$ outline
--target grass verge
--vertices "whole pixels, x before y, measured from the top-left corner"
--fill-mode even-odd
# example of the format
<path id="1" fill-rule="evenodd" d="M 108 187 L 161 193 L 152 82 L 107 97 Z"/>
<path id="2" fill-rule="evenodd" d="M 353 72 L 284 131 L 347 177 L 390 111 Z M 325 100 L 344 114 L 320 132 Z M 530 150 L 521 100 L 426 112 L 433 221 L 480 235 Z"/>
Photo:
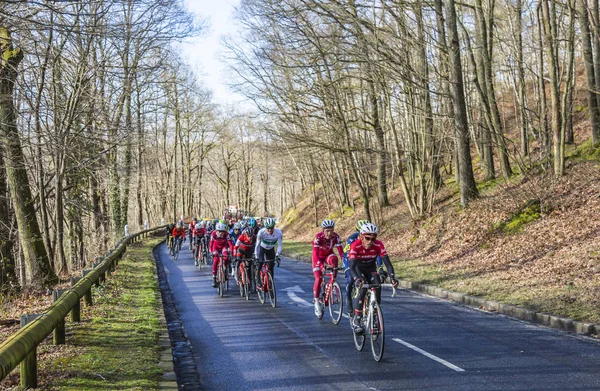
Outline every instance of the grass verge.
<path id="1" fill-rule="evenodd" d="M 285 240 L 283 246 L 283 254 L 287 256 L 294 257 L 302 256 L 307 257 L 312 257 L 312 253 L 313 247 L 312 242 L 307 242 L 291 241 Z"/>
<path id="2" fill-rule="evenodd" d="M 67 344 L 57 347 L 45 343 L 38 347 L 38 354 L 46 356 L 38 358 L 40 388 L 55 390 L 156 390 L 162 371 L 158 366 L 160 350 L 158 338 L 162 328 L 159 315 L 162 310 L 152 251 L 153 247 L 162 240 L 158 238 L 152 238 L 130 246 L 113 275 L 105 284 L 93 290 L 94 305 L 90 308 L 82 308 L 82 323 L 76 324 L 67 321 Z"/>

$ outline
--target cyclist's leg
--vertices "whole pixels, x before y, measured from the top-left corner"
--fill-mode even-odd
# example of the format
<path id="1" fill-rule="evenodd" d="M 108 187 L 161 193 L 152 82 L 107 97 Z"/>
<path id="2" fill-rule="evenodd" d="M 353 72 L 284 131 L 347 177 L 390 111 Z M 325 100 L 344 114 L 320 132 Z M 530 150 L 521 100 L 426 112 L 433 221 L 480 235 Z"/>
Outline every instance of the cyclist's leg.
<path id="1" fill-rule="evenodd" d="M 334 254 L 330 254 L 326 259 L 325 262 L 334 268 L 337 268 L 339 263 L 338 257 Z M 334 280 L 337 275 L 337 270 L 335 270 L 334 269 L 333 274 Z"/>
<path id="2" fill-rule="evenodd" d="M 315 301 L 319 298 L 320 294 L 321 282 L 322 277 L 323 277 L 321 268 L 322 260 L 317 260 L 313 259 L 312 262 L 313 270 L 312 268 L 313 272 L 315 278 L 313 286 L 314 301 Z"/>
<path id="3" fill-rule="evenodd" d="M 379 275 L 376 270 L 375 272 L 372 273 L 370 277 L 371 278 L 370 283 L 381 284 L 381 280 Z M 378 303 L 381 303 L 381 287 L 377 289 L 376 294 L 376 299 Z"/>
<path id="4" fill-rule="evenodd" d="M 269 250 L 264 250 L 264 254 L 267 262 L 268 262 L 268 268 L 274 280 L 274 267 L 276 255 L 275 252 L 275 248 L 273 248 Z"/>
<path id="5" fill-rule="evenodd" d="M 226 274 L 226 279 L 228 279 L 229 263 L 229 250 L 227 247 L 223 247 L 222 251 L 221 249 L 222 259 L 223 261 L 225 266 Z"/>
<path id="6" fill-rule="evenodd" d="M 360 289 L 357 294 L 353 301 L 353 306 L 355 314 L 362 316 L 362 309 L 364 297 L 366 293 L 366 289 Z M 371 274 L 376 271 L 376 266 L 373 261 L 372 265 L 367 266 L 359 267 L 361 273 L 361 277 L 364 281 L 371 282 Z"/>

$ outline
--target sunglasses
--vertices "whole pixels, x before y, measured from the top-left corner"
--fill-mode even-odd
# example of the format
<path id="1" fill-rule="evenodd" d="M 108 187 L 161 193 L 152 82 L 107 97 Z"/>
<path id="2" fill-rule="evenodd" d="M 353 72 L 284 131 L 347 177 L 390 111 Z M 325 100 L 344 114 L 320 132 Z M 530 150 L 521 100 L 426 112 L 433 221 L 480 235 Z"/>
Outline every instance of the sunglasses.
<path id="1" fill-rule="evenodd" d="M 367 241 L 367 242 L 371 242 L 376 240 L 376 236 L 363 236 L 363 239 Z"/>

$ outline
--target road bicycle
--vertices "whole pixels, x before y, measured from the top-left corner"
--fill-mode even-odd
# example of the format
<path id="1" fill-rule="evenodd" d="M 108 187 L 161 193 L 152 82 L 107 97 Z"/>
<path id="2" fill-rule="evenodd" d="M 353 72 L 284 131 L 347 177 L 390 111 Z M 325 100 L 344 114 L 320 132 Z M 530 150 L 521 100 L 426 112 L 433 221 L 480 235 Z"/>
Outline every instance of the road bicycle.
<path id="1" fill-rule="evenodd" d="M 269 270 L 268 263 L 270 261 L 264 262 L 258 262 L 257 260 L 255 268 L 258 269 L 258 263 L 262 264 L 259 271 L 255 275 L 257 276 L 256 287 L 258 297 L 261 304 L 265 304 L 265 297 L 268 296 L 271 304 L 274 309 L 277 303 L 276 296 L 276 289 L 272 274 Z M 280 263 L 280 258 L 276 257 L 277 267 Z"/>
<path id="2" fill-rule="evenodd" d="M 182 243 L 182 239 L 180 238 L 174 238 L 173 241 L 173 243 L 171 247 L 170 253 L 174 260 L 177 260 L 181 249 Z"/>
<path id="3" fill-rule="evenodd" d="M 341 319 L 343 312 L 343 298 L 341 289 L 339 285 L 335 280 L 334 271 L 343 270 L 343 267 L 333 267 L 327 264 L 321 266 L 321 270 L 323 275 L 320 279 L 320 285 L 321 285 L 319 301 L 321 308 L 320 316 L 317 316 L 318 319 L 322 319 L 324 314 L 324 307 L 329 307 L 329 313 L 333 324 L 338 325 Z M 329 277 L 328 283 L 325 283 L 325 276 Z"/>
<path id="4" fill-rule="evenodd" d="M 210 239 L 208 235 L 205 236 L 202 252 L 203 250 L 203 257 L 206 265 L 212 265 L 212 258 L 209 249 L 209 245 Z"/>
<path id="5" fill-rule="evenodd" d="M 200 239 L 196 238 L 195 240 L 196 240 L 194 252 L 195 266 L 202 268 L 206 263 L 204 255 L 205 249 L 204 242 L 203 244 L 204 240 L 205 239 L 201 238 Z"/>
<path id="6" fill-rule="evenodd" d="M 251 266 L 254 258 L 241 258 L 237 270 L 237 283 L 239 287 L 241 298 L 245 297 L 249 301 L 249 293 L 251 285 L 251 276 L 250 278 L 251 270 Z"/>
<path id="7" fill-rule="evenodd" d="M 223 255 L 219 254 L 218 256 L 219 260 L 219 265 L 217 271 L 217 282 L 218 292 L 219 296 L 223 297 L 225 292 L 228 291 L 228 285 L 227 266 L 225 265 L 225 261 Z"/>
<path id="8" fill-rule="evenodd" d="M 362 351 L 367 337 L 370 341 L 372 354 L 375 361 L 379 362 L 383 356 L 385 344 L 385 338 L 383 314 L 379 303 L 377 302 L 376 295 L 377 290 L 381 288 L 381 284 L 365 284 L 360 288 L 355 289 L 367 289 L 363 302 L 363 315 L 361 321 L 361 327 L 365 330 L 361 333 L 353 333 L 355 346 L 358 351 Z M 395 288 L 393 294 L 395 296 Z"/>

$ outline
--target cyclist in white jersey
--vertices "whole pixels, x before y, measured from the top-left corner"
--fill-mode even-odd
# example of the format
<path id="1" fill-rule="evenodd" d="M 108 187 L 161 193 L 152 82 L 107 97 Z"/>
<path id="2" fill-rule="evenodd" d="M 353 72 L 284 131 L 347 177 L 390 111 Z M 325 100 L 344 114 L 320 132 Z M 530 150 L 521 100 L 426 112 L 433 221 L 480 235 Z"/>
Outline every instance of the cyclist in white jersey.
<path id="1" fill-rule="evenodd" d="M 268 218 L 264 224 L 264 228 L 260 229 L 257 235 L 256 242 L 255 253 L 258 263 L 267 262 L 272 276 L 274 277 L 274 266 L 275 258 L 280 256 L 282 249 L 282 234 L 281 230 L 275 227 L 275 220 L 272 218 Z M 277 244 L 277 250 L 274 249 Z"/>

